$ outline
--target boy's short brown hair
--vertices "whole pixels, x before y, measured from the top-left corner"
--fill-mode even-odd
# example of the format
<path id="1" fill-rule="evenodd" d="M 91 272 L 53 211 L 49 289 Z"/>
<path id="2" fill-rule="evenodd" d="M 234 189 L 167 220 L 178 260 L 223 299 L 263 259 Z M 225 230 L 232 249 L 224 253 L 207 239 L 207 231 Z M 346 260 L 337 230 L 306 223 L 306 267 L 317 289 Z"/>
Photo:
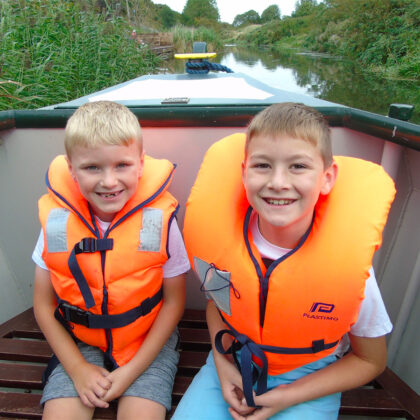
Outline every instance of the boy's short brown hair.
<path id="1" fill-rule="evenodd" d="M 245 149 L 245 154 L 247 154 L 249 144 L 253 137 L 259 135 L 266 135 L 274 137 L 285 134 L 293 138 L 301 139 L 309 142 L 317 147 L 321 154 L 325 168 L 329 167 L 333 161 L 331 144 L 330 129 L 327 122 L 319 112 L 312 108 L 299 103 L 294 103 L 286 102 L 272 105 L 266 108 L 254 117 L 248 127 L 247 131 Z"/>
<path id="2" fill-rule="evenodd" d="M 81 146 L 89 148 L 93 148 L 102 145 L 127 145 L 134 141 L 138 141 L 140 152 L 142 151 L 142 136 L 140 124 L 137 118 L 126 106 L 110 101 L 98 101 L 87 103 L 78 108 L 68 121 L 65 130 L 65 139 L 64 144 L 67 155 L 71 158 L 71 151 L 76 146 Z"/>

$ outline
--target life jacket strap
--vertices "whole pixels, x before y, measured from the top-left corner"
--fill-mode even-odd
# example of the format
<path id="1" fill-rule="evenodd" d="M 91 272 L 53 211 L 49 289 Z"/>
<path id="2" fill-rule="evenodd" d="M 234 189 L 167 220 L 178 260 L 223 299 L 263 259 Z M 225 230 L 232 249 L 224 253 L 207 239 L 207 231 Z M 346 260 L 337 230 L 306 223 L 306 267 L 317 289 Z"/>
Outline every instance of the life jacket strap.
<path id="1" fill-rule="evenodd" d="M 87 281 L 81 269 L 77 260 L 76 255 L 82 253 L 89 253 L 105 251 L 113 249 L 113 238 L 104 239 L 88 238 L 83 238 L 81 241 L 75 244 L 71 253 L 68 259 L 68 266 L 76 282 L 83 297 L 85 304 L 88 309 L 94 306 L 95 302 Z"/>
<path id="2" fill-rule="evenodd" d="M 331 343 L 325 343 L 323 339 L 313 341 L 312 346 L 299 348 L 283 347 L 271 346 L 258 344 L 254 342 L 247 336 L 237 331 L 222 317 L 229 329 L 222 330 L 217 333 L 215 339 L 215 345 L 216 349 L 219 353 L 226 354 L 232 353 L 233 355 L 238 351 L 240 355 L 239 367 L 242 377 L 244 396 L 249 407 L 256 407 L 253 397 L 253 385 L 256 381 L 256 395 L 261 395 L 267 391 L 268 363 L 265 352 L 294 355 L 295 354 L 313 354 L 325 350 L 333 348 L 338 344 L 338 340 Z M 222 342 L 222 338 L 224 334 L 230 334 L 234 339 L 232 345 L 225 351 Z M 253 362 L 253 356 L 261 361 L 261 368 L 255 373 L 255 368 Z"/>
<path id="3" fill-rule="evenodd" d="M 113 238 L 99 239 L 88 237 L 84 238 L 78 243 L 74 247 L 76 255 L 82 253 L 90 253 L 100 251 L 113 250 Z"/>
<path id="4" fill-rule="evenodd" d="M 246 335 L 240 334 L 235 335 L 233 331 L 225 329 L 220 331 L 216 334 L 215 341 L 216 350 L 220 353 L 225 354 L 231 353 L 234 354 L 239 350 L 240 356 L 239 368 L 242 376 L 243 390 L 248 406 L 252 407 L 256 407 L 253 397 L 253 386 L 255 374 L 255 369 L 252 360 L 253 356 L 257 357 L 262 363 L 262 367 L 256 378 L 257 387 L 256 394 L 259 395 L 267 391 L 268 362 L 266 356 L 260 346 L 248 338 Z M 222 342 L 222 336 L 226 333 L 234 337 L 235 339 L 231 346 L 226 351 L 223 347 Z M 234 360 L 238 363 L 237 359 Z"/>
<path id="5" fill-rule="evenodd" d="M 102 315 L 94 314 L 88 311 L 83 310 L 63 300 L 60 300 L 55 311 L 56 318 L 60 321 L 70 322 L 90 328 L 95 329 L 107 329 L 120 328 L 130 324 L 142 316 L 144 316 L 151 312 L 160 302 L 163 296 L 163 287 L 158 292 L 150 298 L 146 298 L 140 305 L 125 312 L 120 314 Z"/>

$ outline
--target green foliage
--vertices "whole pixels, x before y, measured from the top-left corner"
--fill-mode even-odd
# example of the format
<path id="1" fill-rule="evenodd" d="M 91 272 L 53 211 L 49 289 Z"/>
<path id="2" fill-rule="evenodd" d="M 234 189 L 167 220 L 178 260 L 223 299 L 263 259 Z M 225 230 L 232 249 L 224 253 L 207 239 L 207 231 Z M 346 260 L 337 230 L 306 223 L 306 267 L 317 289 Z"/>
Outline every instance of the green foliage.
<path id="1" fill-rule="evenodd" d="M 316 0 L 299 0 L 291 17 L 286 16 L 274 23 L 269 22 L 251 32 L 239 36 L 239 41 L 254 45 L 283 49 L 286 44 L 293 45 L 300 44 L 301 49 L 326 53 L 336 56 L 347 57 L 358 62 L 360 67 L 388 77 L 420 79 L 420 5 L 418 0 L 325 0 L 317 5 Z M 242 22 L 238 19 L 238 25 Z"/>
<path id="2" fill-rule="evenodd" d="M 239 41 L 244 42 L 251 45 L 273 47 L 277 43 L 286 38 L 289 38 L 297 36 L 302 33 L 306 33 L 311 21 L 309 17 L 293 18 L 287 16 L 279 21 L 275 20 L 257 28 L 239 37 Z"/>
<path id="3" fill-rule="evenodd" d="M 190 27 L 186 27 L 178 25 L 172 29 L 173 39 L 175 50 L 179 53 L 185 53 L 193 51 L 193 43 L 197 41 L 207 42 L 207 51 L 211 52 L 214 51 L 221 51 L 223 48 L 223 43 L 218 35 L 217 31 L 210 28 L 202 27 L 194 28 Z"/>
<path id="4" fill-rule="evenodd" d="M 307 16 L 313 14 L 317 8 L 317 1 L 315 0 L 298 0 L 296 3 L 295 10 L 292 14 L 293 17 L 298 17 Z"/>
<path id="5" fill-rule="evenodd" d="M 246 25 L 254 24 L 258 24 L 262 21 L 258 13 L 254 10 L 250 10 L 242 14 L 237 15 L 234 19 L 233 24 L 234 27 L 238 27 Z"/>
<path id="6" fill-rule="evenodd" d="M 162 26 L 166 29 L 170 28 L 174 26 L 178 23 L 178 14 L 171 9 L 166 5 L 158 5 L 156 6 L 160 6 L 159 12 L 158 13 L 159 19 L 162 24 Z"/>
<path id="7" fill-rule="evenodd" d="M 410 0 L 328 0 L 328 6 L 323 14 L 318 16 L 319 26 L 310 32 L 306 41 L 305 45 L 310 48 L 335 54 L 339 54 L 356 59 L 366 66 L 371 66 L 376 69 L 381 66 L 394 70 L 389 73 L 395 76 L 420 78 L 420 73 L 418 72 L 420 51 L 420 7 L 418 1 Z M 395 70 L 396 66 L 401 68 L 396 74 Z"/>
<path id="8" fill-rule="evenodd" d="M 279 20 L 281 17 L 280 9 L 279 9 L 278 5 L 271 5 L 264 10 L 261 15 L 261 23 L 266 23 L 275 20 Z"/>
<path id="9" fill-rule="evenodd" d="M 209 22 L 218 22 L 220 18 L 218 8 L 215 0 L 188 0 L 183 10 L 182 17 L 182 23 L 188 26 L 200 26 L 200 22 L 202 23 L 204 18 Z"/>
<path id="10" fill-rule="evenodd" d="M 131 29 L 120 17 L 112 18 L 96 12 L 84 10 L 79 2 L 66 0 L 3 0 L 0 4 L 0 84 L 0 109 L 27 108 L 35 108 L 73 99 L 153 71 L 158 62 L 147 48 L 142 48 L 129 37 Z"/>

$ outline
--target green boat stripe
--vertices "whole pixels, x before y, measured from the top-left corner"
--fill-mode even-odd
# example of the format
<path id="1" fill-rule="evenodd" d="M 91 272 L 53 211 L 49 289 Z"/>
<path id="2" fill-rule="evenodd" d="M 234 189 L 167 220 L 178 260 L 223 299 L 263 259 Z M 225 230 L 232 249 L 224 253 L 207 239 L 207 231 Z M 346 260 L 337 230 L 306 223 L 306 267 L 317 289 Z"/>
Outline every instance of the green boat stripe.
<path id="1" fill-rule="evenodd" d="M 252 117 L 268 105 L 257 105 L 219 106 L 183 106 L 139 107 L 130 107 L 131 111 L 139 118 L 140 124 L 144 127 L 231 127 L 246 127 Z M 348 107 L 321 107 L 315 108 L 325 116 L 332 127 L 345 127 L 414 149 L 420 150 L 420 126 L 415 124 Z M 0 111 L 0 130 L 16 128 L 64 128 L 68 119 L 74 112 L 75 108 L 61 108 L 57 109 L 17 110 Z"/>

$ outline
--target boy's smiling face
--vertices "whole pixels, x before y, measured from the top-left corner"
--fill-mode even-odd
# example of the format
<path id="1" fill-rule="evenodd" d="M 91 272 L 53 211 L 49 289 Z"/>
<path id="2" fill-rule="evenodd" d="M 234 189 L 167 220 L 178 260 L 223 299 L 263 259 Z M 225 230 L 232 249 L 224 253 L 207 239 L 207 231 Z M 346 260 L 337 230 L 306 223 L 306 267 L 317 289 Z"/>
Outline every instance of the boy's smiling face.
<path id="1" fill-rule="evenodd" d="M 320 194 L 328 194 L 334 185 L 337 173 L 337 167 L 334 161 L 330 167 L 325 169 L 322 157 L 318 148 L 307 141 L 300 139 L 292 138 L 287 135 L 281 135 L 274 137 L 263 135 L 256 135 L 249 143 L 246 159 L 243 165 L 243 181 L 249 203 L 259 215 L 259 227 L 262 234 L 270 243 L 286 248 L 294 248 L 311 224 L 314 208 Z"/>
<path id="2" fill-rule="evenodd" d="M 103 145 L 93 148 L 88 148 L 81 146 L 74 146 L 68 159 L 69 169 L 83 196 L 89 203 L 95 215 L 103 221 L 111 222 L 115 216 L 135 193 L 143 170 L 144 156 L 137 141 L 133 141 L 128 145 Z"/>

